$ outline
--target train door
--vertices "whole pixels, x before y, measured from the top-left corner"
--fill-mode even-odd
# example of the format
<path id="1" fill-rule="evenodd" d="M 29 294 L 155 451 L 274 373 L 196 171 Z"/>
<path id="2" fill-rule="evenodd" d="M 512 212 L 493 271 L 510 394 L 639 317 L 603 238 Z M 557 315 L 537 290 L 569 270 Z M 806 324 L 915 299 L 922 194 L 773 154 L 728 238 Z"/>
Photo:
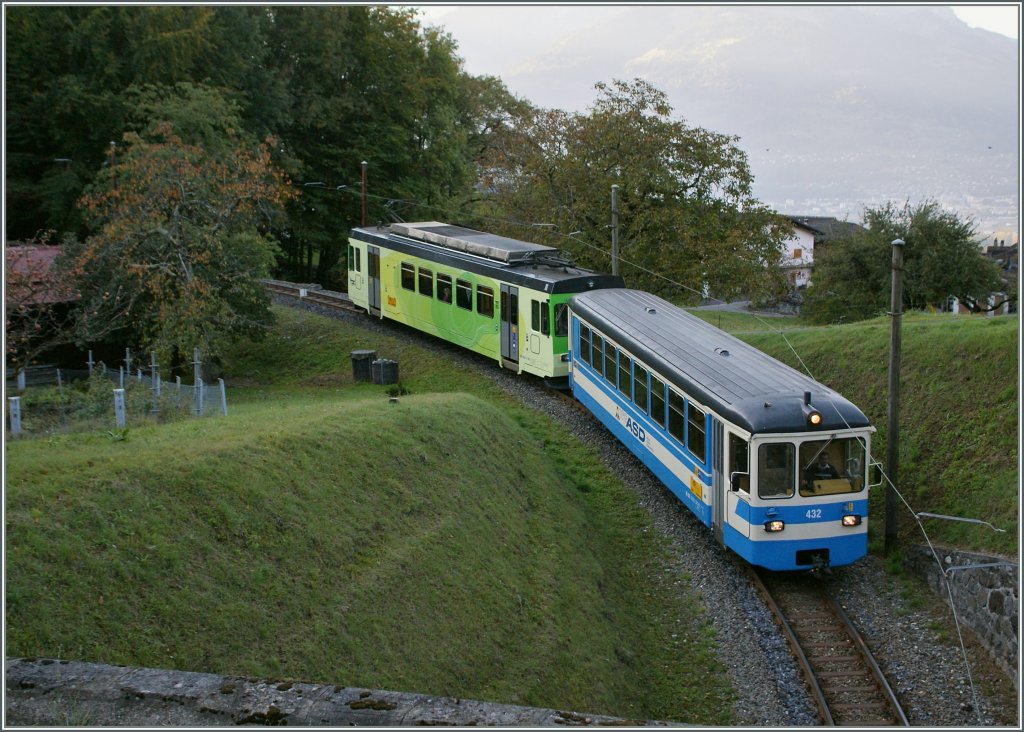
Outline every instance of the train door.
<path id="1" fill-rule="evenodd" d="M 368 304 L 370 313 L 376 315 L 381 315 L 380 286 L 380 251 L 378 247 L 372 246 L 368 246 Z"/>
<path id="2" fill-rule="evenodd" d="M 712 420 L 712 518 L 713 530 L 715 538 L 720 544 L 724 544 L 724 526 L 728 477 L 723 475 L 724 469 L 724 428 L 720 421 Z"/>
<path id="3" fill-rule="evenodd" d="M 519 371 L 519 299 L 518 288 L 505 284 L 501 284 L 501 293 L 500 317 L 501 321 L 501 354 L 504 367 Z"/>
<path id="4" fill-rule="evenodd" d="M 725 485 L 725 520 L 744 540 L 750 537 L 750 516 L 751 486 L 749 451 L 749 443 L 746 438 L 728 429 L 725 435 L 723 476 Z"/>

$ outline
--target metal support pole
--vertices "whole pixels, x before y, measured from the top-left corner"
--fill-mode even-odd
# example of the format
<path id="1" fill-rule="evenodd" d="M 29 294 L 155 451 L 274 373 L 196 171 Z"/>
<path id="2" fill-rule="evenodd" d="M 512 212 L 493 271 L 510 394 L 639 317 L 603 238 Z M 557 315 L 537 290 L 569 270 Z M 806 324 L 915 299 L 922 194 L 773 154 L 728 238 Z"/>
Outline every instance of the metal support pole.
<path id="1" fill-rule="evenodd" d="M 367 161 L 361 161 L 361 226 L 366 227 L 368 218 L 368 194 L 367 169 L 368 165 Z"/>
<path id="2" fill-rule="evenodd" d="M 93 359 L 93 351 L 89 349 L 88 354 L 88 359 L 87 364 L 90 377 L 92 374 L 95 363 Z"/>
<path id="3" fill-rule="evenodd" d="M 126 352 L 125 363 L 126 364 L 125 369 L 130 379 L 132 362 L 130 350 L 128 347 L 125 351 Z"/>
<path id="4" fill-rule="evenodd" d="M 611 269 L 611 274 L 615 276 L 619 275 L 619 230 L 618 185 L 611 185 L 612 232 Z"/>
<path id="5" fill-rule="evenodd" d="M 225 417 L 228 413 L 227 410 L 226 386 L 223 378 L 218 378 L 219 383 L 221 402 L 222 412 Z"/>
<path id="6" fill-rule="evenodd" d="M 20 391 L 26 391 L 26 374 L 24 369 L 19 369 L 16 379 L 17 389 Z"/>
<path id="7" fill-rule="evenodd" d="M 891 555 L 896 548 L 898 530 L 897 517 L 898 498 L 895 487 L 898 483 L 898 453 L 900 385 L 899 381 L 901 354 L 902 281 L 903 269 L 903 254 L 904 240 L 897 239 L 892 242 L 891 336 L 888 381 L 889 397 L 887 427 L 887 455 L 886 466 L 889 482 L 886 487 L 885 518 L 885 542 L 884 549 L 886 556 Z"/>

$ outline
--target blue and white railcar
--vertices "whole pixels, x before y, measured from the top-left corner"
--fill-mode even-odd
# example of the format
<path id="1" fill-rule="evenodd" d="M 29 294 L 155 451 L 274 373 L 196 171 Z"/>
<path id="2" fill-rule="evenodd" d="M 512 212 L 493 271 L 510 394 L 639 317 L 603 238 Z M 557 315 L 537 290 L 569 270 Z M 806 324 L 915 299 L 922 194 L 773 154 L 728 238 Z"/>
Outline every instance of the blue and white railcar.
<path id="1" fill-rule="evenodd" d="M 605 289 L 576 295 L 570 301 L 571 343 L 571 386 L 575 397 L 599 418 L 714 534 L 718 541 L 750 563 L 774 570 L 797 570 L 850 564 L 867 553 L 867 471 L 872 427 L 863 413 L 843 396 L 653 294 L 627 289 Z"/>

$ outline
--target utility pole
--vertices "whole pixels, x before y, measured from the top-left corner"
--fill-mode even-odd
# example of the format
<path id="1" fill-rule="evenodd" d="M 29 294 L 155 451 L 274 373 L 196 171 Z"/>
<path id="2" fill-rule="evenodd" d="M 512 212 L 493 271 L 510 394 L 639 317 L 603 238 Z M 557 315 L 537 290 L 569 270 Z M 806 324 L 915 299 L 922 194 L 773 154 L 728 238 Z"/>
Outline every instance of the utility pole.
<path id="1" fill-rule="evenodd" d="M 618 192 L 619 186 L 614 183 L 611 187 L 612 234 L 611 267 L 611 274 L 616 277 L 619 273 L 619 242 L 618 237 L 619 221 Z"/>
<path id="2" fill-rule="evenodd" d="M 900 382 L 902 296 L 903 254 L 904 240 L 897 239 L 892 242 L 891 336 L 888 381 L 889 398 L 888 405 L 887 436 L 887 453 L 886 468 L 889 480 L 886 487 L 885 520 L 885 539 L 884 550 L 887 557 L 896 549 L 897 533 L 897 496 L 896 489 L 898 473 L 898 450 Z"/>
<path id="3" fill-rule="evenodd" d="M 367 169 L 368 164 L 367 161 L 362 161 L 361 166 L 361 226 L 364 227 L 367 225 Z"/>

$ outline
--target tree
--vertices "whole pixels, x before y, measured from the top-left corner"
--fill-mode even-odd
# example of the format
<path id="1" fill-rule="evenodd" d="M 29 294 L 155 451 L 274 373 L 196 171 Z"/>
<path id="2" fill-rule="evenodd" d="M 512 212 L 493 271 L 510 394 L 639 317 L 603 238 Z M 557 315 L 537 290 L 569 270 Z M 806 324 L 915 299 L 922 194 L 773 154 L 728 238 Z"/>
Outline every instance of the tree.
<path id="1" fill-rule="evenodd" d="M 256 146 L 236 137 L 226 153 L 219 155 L 182 140 L 168 122 L 159 122 L 147 136 L 126 132 L 117 161 L 101 174 L 95 186 L 81 199 L 88 219 L 97 232 L 69 252 L 81 299 L 81 317 L 76 335 L 80 342 L 88 340 L 96 329 L 106 327 L 111 320 L 125 322 L 130 345 L 148 348 L 170 358 L 199 346 L 206 355 L 216 355 L 222 338 L 244 336 L 259 337 L 271 320 L 268 298 L 258 282 L 272 267 L 276 245 L 266 233 L 272 218 L 292 195 L 287 179 L 271 161 L 272 139 Z"/>
<path id="2" fill-rule="evenodd" d="M 866 231 L 834 239 L 822 253 L 816 253 L 814 276 L 805 296 L 804 313 L 815 322 L 834 322 L 869 318 L 889 310 L 891 295 L 891 242 L 896 239 L 904 240 L 903 305 L 910 310 L 943 306 L 952 295 L 974 309 L 991 294 L 1002 289 L 999 268 L 982 255 L 976 236 L 976 226 L 971 219 L 962 219 L 954 212 L 943 210 L 937 202 L 929 200 L 917 205 L 888 203 L 876 208 L 866 207 L 863 219 Z"/>
<path id="3" fill-rule="evenodd" d="M 385 202 L 405 206 L 403 213 L 420 219 L 445 208 L 452 197 L 464 194 L 473 182 L 472 158 L 466 131 L 459 126 L 461 110 L 460 66 L 451 37 L 436 29 L 421 29 L 412 9 L 344 6 L 320 7 L 283 6 L 274 8 L 268 62 L 277 68 L 290 93 L 290 121 L 279 130 L 282 143 L 297 162 L 292 175 L 305 183 L 289 211 L 287 266 L 292 276 L 316 280 L 329 285 L 344 251 L 349 227 L 360 224 L 361 210 L 358 185 L 361 163 L 367 160 L 371 194 L 370 220 L 387 219 L 392 210 Z"/>
<path id="4" fill-rule="evenodd" d="M 781 291 L 783 282 L 778 269 L 785 223 L 752 197 L 749 165 L 735 138 L 688 125 L 673 116 L 665 94 L 641 79 L 597 84 L 598 98 L 586 114 L 571 114 L 558 110 L 533 110 L 503 147 L 494 149 L 486 162 L 485 173 L 496 191 L 494 207 L 525 223 L 553 224 L 562 236 L 548 235 L 549 243 L 568 249 L 580 264 L 605 271 L 609 269 L 610 190 L 613 183 L 619 187 L 620 231 L 622 272 L 630 284 L 667 295 L 694 297 L 708 290 L 718 297 L 765 296 Z"/>

